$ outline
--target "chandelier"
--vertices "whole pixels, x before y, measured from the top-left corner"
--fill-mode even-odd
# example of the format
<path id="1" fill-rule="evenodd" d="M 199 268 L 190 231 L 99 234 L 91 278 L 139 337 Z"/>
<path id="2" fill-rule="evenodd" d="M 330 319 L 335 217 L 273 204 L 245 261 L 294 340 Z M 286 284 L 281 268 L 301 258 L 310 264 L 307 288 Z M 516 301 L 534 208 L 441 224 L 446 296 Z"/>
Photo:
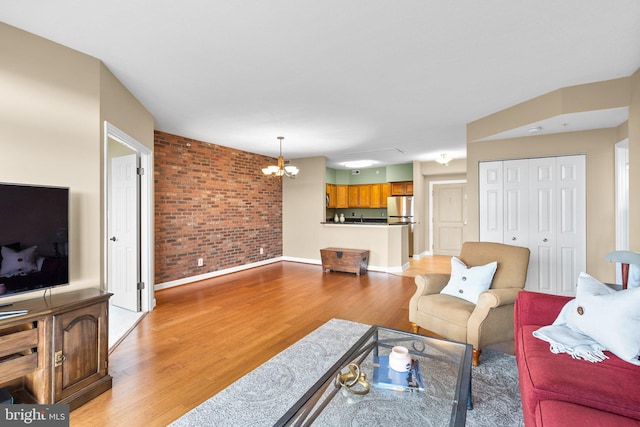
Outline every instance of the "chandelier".
<path id="1" fill-rule="evenodd" d="M 298 174 L 299 170 L 296 166 L 290 165 L 285 165 L 285 161 L 282 155 L 282 141 L 285 137 L 279 136 L 278 138 L 280 145 L 280 153 L 277 165 L 271 165 L 261 170 L 266 175 L 281 176 L 285 175 L 293 179 Z"/>

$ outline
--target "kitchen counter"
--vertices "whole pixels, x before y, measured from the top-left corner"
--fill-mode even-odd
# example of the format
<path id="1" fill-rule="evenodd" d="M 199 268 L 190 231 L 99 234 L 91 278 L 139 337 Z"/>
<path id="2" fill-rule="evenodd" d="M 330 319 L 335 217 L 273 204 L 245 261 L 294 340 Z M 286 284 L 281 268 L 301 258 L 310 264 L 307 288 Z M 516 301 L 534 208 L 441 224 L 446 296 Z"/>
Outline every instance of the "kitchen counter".
<path id="1" fill-rule="evenodd" d="M 336 223 L 332 220 L 320 223 L 323 230 L 320 240 L 321 247 L 357 248 L 370 251 L 368 270 L 379 271 L 390 273 L 398 273 L 409 267 L 409 224 L 396 223 L 388 224 L 385 217 L 382 222 L 367 222 L 366 220 L 355 222 Z"/>
<path id="2" fill-rule="evenodd" d="M 337 223 L 332 220 L 331 221 L 321 222 L 321 224 L 326 225 L 339 225 L 337 226 L 354 225 L 360 226 L 364 225 L 381 226 L 387 226 L 408 225 L 413 223 L 404 222 L 388 223 L 385 219 L 384 222 L 368 221 L 352 221 L 341 223 L 339 222 Z"/>
<path id="3" fill-rule="evenodd" d="M 332 218 L 328 218 L 325 222 L 321 222 L 321 224 L 330 225 L 395 225 L 393 224 L 389 224 L 387 218 L 345 218 L 345 223 L 335 222 Z"/>
<path id="4" fill-rule="evenodd" d="M 359 226 L 364 225 L 381 226 L 392 225 L 396 225 L 394 224 L 389 224 L 385 221 L 386 222 L 349 222 L 341 223 L 339 222 L 337 223 L 333 221 L 328 221 L 324 222 L 321 222 L 321 224 L 326 225 L 335 225 L 339 226 L 352 225 L 357 225 Z"/>

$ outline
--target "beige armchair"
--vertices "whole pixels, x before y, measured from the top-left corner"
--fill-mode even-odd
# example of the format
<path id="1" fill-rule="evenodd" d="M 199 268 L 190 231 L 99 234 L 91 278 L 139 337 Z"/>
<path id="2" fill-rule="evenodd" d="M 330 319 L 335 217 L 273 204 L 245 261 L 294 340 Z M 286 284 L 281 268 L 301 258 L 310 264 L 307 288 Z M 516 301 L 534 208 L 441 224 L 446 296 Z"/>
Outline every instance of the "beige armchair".
<path id="1" fill-rule="evenodd" d="M 481 292 L 476 305 L 463 299 L 440 293 L 449 280 L 450 274 L 426 274 L 416 276 L 415 282 L 417 289 L 409 303 L 409 319 L 416 334 L 422 328 L 448 339 L 473 344 L 473 365 L 478 367 L 481 351 L 484 347 L 513 340 L 514 336 L 514 324 L 513 317 L 514 303 L 518 293 L 525 285 L 530 252 L 527 248 L 487 242 L 464 242 L 459 257 L 468 267 L 484 265 L 497 260 L 497 267 L 489 290 Z"/>

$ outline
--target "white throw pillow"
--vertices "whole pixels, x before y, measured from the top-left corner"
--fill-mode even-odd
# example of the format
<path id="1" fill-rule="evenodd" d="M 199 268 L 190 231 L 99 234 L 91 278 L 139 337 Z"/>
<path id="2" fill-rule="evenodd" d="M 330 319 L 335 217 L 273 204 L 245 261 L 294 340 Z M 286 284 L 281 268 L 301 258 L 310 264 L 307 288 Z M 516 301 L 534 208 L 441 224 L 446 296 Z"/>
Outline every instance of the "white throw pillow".
<path id="1" fill-rule="evenodd" d="M 575 331 L 583 333 L 596 341 L 621 359 L 631 363 L 638 364 L 637 356 L 640 355 L 640 288 L 633 288 L 617 292 L 585 273 L 581 273 L 578 279 L 576 297 L 570 309 L 566 314 L 568 326 Z"/>
<path id="2" fill-rule="evenodd" d="M 464 299 L 476 305 L 480 294 L 490 288 L 497 266 L 497 262 L 492 262 L 482 266 L 469 267 L 462 261 L 456 257 L 451 257 L 451 276 L 449 281 L 441 293 Z"/>
<path id="3" fill-rule="evenodd" d="M 13 249 L 3 246 L 0 251 L 2 255 L 2 263 L 0 269 L 0 276 L 9 277 L 17 275 L 25 275 L 38 270 L 36 263 L 36 252 L 37 246 L 30 247 L 21 251 L 14 251 Z"/>

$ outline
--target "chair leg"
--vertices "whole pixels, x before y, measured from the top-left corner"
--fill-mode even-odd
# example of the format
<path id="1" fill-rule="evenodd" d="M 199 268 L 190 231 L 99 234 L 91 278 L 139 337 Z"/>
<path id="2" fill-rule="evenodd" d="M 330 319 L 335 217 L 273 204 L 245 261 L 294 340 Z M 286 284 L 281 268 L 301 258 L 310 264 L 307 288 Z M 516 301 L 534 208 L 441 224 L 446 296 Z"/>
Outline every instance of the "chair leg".
<path id="1" fill-rule="evenodd" d="M 411 322 L 411 325 L 413 333 L 417 334 L 419 331 L 419 326 L 415 323 Z"/>
<path id="2" fill-rule="evenodd" d="M 472 365 L 475 366 L 479 366 L 480 363 L 479 360 L 482 350 L 474 348 L 472 352 Z"/>

